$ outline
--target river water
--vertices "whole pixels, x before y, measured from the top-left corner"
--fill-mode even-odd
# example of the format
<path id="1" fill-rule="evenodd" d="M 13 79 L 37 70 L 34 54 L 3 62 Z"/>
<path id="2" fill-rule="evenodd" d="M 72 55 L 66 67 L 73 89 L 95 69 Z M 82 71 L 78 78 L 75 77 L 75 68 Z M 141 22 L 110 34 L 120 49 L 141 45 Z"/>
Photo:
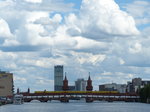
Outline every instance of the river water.
<path id="1" fill-rule="evenodd" d="M 98 102 L 88 103 L 80 102 L 62 103 L 55 102 L 43 103 L 37 102 L 34 102 L 30 103 L 25 103 L 21 105 L 15 105 L 11 104 L 2 106 L 0 106 L 0 112 L 150 112 L 150 104 L 139 103 L 135 103 L 117 102 Z"/>

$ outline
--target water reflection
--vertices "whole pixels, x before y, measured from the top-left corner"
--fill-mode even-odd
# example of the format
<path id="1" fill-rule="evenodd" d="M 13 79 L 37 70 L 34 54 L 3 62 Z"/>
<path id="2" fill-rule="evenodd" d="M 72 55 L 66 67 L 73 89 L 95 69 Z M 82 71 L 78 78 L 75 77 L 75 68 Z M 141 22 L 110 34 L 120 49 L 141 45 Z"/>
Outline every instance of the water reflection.
<path id="1" fill-rule="evenodd" d="M 45 103 L 41 103 L 37 101 L 33 101 L 30 103 L 25 103 L 22 105 L 11 105 L 13 104 L 2 106 L 0 108 L 0 112 L 149 112 L 150 110 L 150 106 L 149 104 L 135 103 L 116 102 L 111 103 L 105 102 L 98 102 L 90 103 L 80 102 L 62 103 L 54 101 L 52 102 Z"/>

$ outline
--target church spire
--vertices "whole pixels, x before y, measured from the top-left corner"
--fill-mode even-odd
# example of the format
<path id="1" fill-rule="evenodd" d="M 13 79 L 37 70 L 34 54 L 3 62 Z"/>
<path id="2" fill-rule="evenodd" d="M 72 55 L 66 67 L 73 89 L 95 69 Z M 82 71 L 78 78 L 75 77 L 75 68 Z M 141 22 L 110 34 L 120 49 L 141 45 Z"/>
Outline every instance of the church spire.
<path id="1" fill-rule="evenodd" d="M 89 76 L 88 80 L 91 80 L 90 76 L 90 72 L 89 71 Z"/>
<path id="2" fill-rule="evenodd" d="M 63 85 L 62 89 L 65 91 L 69 90 L 68 82 L 66 74 L 66 71 L 65 73 L 65 77 L 63 81 Z"/>
<path id="3" fill-rule="evenodd" d="M 65 79 L 63 80 L 67 80 L 66 73 L 65 71 Z"/>
<path id="4" fill-rule="evenodd" d="M 89 71 L 89 76 L 87 82 L 86 90 L 88 91 L 92 91 L 93 90 L 92 81 L 90 77 L 90 73 Z"/>

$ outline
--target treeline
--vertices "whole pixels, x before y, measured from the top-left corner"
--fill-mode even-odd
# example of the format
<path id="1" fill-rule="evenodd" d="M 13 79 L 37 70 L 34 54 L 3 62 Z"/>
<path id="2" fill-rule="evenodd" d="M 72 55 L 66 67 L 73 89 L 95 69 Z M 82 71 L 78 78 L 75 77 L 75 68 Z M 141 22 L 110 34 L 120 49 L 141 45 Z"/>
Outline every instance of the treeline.
<path id="1" fill-rule="evenodd" d="M 143 88 L 141 88 L 139 94 L 140 94 L 141 102 L 148 103 L 150 103 L 150 84 L 148 85 L 147 85 Z"/>

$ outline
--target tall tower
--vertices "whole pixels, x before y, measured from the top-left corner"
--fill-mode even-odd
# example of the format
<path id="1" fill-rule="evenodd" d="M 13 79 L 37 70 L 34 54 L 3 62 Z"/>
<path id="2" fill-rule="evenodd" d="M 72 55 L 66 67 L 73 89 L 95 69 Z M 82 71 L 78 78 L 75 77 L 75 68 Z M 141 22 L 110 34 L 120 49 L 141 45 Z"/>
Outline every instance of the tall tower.
<path id="1" fill-rule="evenodd" d="M 89 72 L 89 77 L 87 81 L 86 91 L 87 90 L 88 91 L 92 91 L 93 90 L 92 81 L 90 77 L 90 73 Z"/>
<path id="2" fill-rule="evenodd" d="M 69 90 L 68 81 L 66 76 L 65 74 L 65 79 L 63 81 L 63 85 L 62 89 L 65 91 Z"/>
<path id="3" fill-rule="evenodd" d="M 54 66 L 54 91 L 62 91 L 63 81 L 63 66 L 61 65 L 56 65 L 58 66 Z"/>

